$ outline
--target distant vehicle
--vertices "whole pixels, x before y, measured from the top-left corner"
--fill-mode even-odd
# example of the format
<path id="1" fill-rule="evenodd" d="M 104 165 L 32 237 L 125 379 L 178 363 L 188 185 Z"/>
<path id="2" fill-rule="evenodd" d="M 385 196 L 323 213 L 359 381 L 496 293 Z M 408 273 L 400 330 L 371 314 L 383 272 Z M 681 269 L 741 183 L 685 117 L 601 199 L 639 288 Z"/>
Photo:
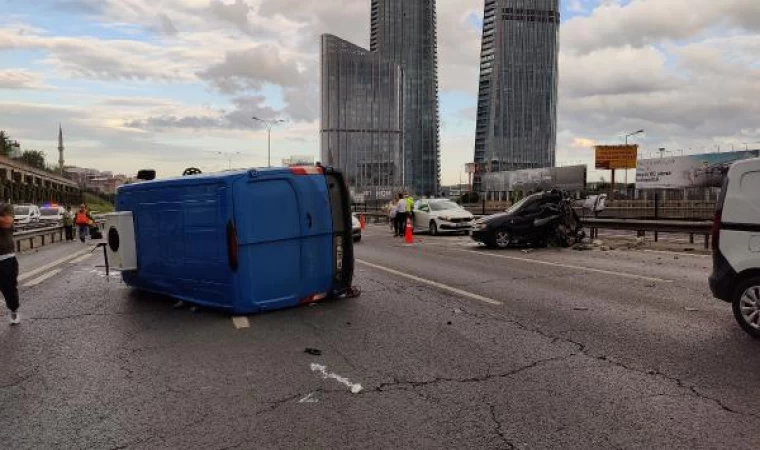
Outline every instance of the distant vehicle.
<path id="1" fill-rule="evenodd" d="M 493 215 L 479 220 L 474 223 L 471 235 L 472 239 L 484 244 L 490 248 L 505 248 L 515 245 L 545 246 L 550 245 L 561 247 L 566 247 L 580 241 L 585 237 L 579 217 L 573 209 L 569 198 L 559 191 L 549 191 L 528 196 L 516 203 L 505 212 Z"/>
<path id="2" fill-rule="evenodd" d="M 446 199 L 424 199 L 416 202 L 414 207 L 413 220 L 414 230 L 427 231 L 433 236 L 444 233 L 461 233 L 468 234 L 475 216 L 453 201 Z"/>
<path id="3" fill-rule="evenodd" d="M 63 215 L 65 211 L 65 208 L 60 206 L 47 206 L 40 208 L 40 221 L 46 223 L 57 224 L 63 222 Z"/>
<path id="4" fill-rule="evenodd" d="M 39 223 L 41 215 L 39 207 L 35 205 L 29 204 L 23 204 L 14 206 L 14 220 L 16 224 L 23 225 L 35 223 Z"/>
<path id="5" fill-rule="evenodd" d="M 583 209 L 589 211 L 595 215 L 597 215 L 606 209 L 607 194 L 601 194 L 599 195 L 592 195 L 585 199 L 582 205 Z"/>
<path id="6" fill-rule="evenodd" d="M 760 338 L 760 158 L 733 163 L 724 180 L 720 198 L 717 204 L 712 233 L 713 245 L 713 271 L 709 278 L 710 289 L 715 297 L 732 304 L 733 313 L 740 326 L 753 337 Z"/>
<path id="7" fill-rule="evenodd" d="M 128 286 L 169 296 L 192 303 L 221 309 L 237 314 L 255 313 L 290 307 L 352 292 L 354 260 L 349 193 L 342 174 L 330 168 L 316 167 L 290 167 L 204 174 L 193 173 L 183 177 L 142 182 L 119 187 L 116 200 L 116 213 L 107 215 L 104 232 L 109 258 L 121 272 L 123 280 Z"/>
<path id="8" fill-rule="evenodd" d="M 357 242 L 361 241 L 362 237 L 361 223 L 358 219 L 355 214 L 352 214 L 352 230 L 353 242 Z"/>

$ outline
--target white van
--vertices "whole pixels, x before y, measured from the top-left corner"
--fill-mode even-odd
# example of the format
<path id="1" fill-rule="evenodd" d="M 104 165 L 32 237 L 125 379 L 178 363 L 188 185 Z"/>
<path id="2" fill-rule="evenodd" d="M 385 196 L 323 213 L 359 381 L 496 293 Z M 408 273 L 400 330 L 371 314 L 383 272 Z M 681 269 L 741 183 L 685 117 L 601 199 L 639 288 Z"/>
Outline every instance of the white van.
<path id="1" fill-rule="evenodd" d="M 65 211 L 65 208 L 61 206 L 45 206 L 40 209 L 40 220 L 42 223 L 57 224 L 62 223 L 63 219 L 63 215 Z"/>
<path id="2" fill-rule="evenodd" d="M 742 328 L 755 338 L 760 338 L 760 158 L 738 162 L 732 165 L 725 180 L 716 210 L 713 228 L 713 271 L 709 279 L 710 288 L 714 296 L 724 301 L 732 303 L 734 315 Z"/>
<path id="3" fill-rule="evenodd" d="M 29 204 L 22 204 L 14 206 L 14 215 L 15 223 L 19 225 L 26 225 L 34 223 L 39 223 L 40 219 L 40 212 L 39 208 L 35 205 Z"/>

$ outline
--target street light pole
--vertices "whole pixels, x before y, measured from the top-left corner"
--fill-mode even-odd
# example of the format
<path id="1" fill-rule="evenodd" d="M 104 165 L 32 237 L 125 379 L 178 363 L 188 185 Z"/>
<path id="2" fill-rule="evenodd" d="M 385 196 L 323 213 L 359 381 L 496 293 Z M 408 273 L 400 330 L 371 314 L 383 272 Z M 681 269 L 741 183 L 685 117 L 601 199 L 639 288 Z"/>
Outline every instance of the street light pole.
<path id="1" fill-rule="evenodd" d="M 271 131 L 274 125 L 285 122 L 285 120 L 279 119 L 267 120 L 259 118 L 255 116 L 251 119 L 262 123 L 265 125 L 267 132 L 268 154 L 268 167 L 272 168 L 271 163 Z"/>
<path id="2" fill-rule="evenodd" d="M 646 131 L 642 129 L 625 135 L 625 144 L 628 145 L 628 138 L 640 134 L 642 134 Z M 615 179 L 615 171 L 613 168 L 612 173 L 612 187 L 610 199 L 614 201 Z M 625 168 L 625 175 L 626 193 L 628 193 L 628 179 L 627 181 L 629 169 Z"/>

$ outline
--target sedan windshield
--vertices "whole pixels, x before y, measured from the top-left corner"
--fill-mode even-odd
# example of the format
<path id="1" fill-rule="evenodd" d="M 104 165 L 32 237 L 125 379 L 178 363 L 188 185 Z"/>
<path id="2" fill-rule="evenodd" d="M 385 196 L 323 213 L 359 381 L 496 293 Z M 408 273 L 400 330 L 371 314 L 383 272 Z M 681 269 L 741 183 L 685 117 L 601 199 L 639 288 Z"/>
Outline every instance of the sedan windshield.
<path id="1" fill-rule="evenodd" d="M 449 201 L 440 201 L 438 202 L 430 202 L 430 207 L 432 211 L 458 210 L 462 208 L 457 204 L 453 202 Z"/>
<path id="2" fill-rule="evenodd" d="M 30 208 L 28 207 L 15 207 L 14 210 L 14 214 L 17 215 L 29 215 L 30 213 Z"/>
<path id="3" fill-rule="evenodd" d="M 526 197 L 524 198 L 513 205 L 508 209 L 505 211 L 509 214 L 513 214 L 520 210 L 531 198 L 532 197 Z"/>
<path id="4" fill-rule="evenodd" d="M 60 214 L 58 208 L 41 208 L 41 215 L 44 216 L 55 216 Z"/>

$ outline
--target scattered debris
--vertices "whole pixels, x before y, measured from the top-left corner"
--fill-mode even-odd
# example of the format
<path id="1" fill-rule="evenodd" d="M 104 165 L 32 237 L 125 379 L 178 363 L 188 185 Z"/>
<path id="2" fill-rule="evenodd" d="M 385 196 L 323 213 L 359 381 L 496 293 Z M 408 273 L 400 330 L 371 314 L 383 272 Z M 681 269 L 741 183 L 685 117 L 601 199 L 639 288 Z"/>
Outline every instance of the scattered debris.
<path id="1" fill-rule="evenodd" d="M 239 316 L 237 317 L 232 317 L 232 322 L 236 329 L 239 329 L 250 328 L 250 323 L 248 317 L 244 316 Z"/>
<path id="2" fill-rule="evenodd" d="M 352 324 L 353 323 L 349 321 L 347 322 L 346 323 L 347 326 L 351 326 Z"/>
<path id="3" fill-rule="evenodd" d="M 535 250 L 531 248 L 529 249 L 522 250 L 522 253 L 528 254 L 533 252 Z"/>
<path id="4" fill-rule="evenodd" d="M 586 251 L 593 250 L 594 247 L 591 245 L 582 243 L 578 243 L 573 246 L 573 250 L 580 251 Z"/>
<path id="5" fill-rule="evenodd" d="M 587 311 L 590 309 L 586 307 L 574 307 L 573 309 L 576 311 Z"/>
<path id="6" fill-rule="evenodd" d="M 607 246 L 601 246 L 600 249 L 601 251 L 606 252 L 610 250 L 611 249 Z"/>
<path id="7" fill-rule="evenodd" d="M 309 347 L 307 347 L 303 352 L 314 356 L 320 356 L 322 355 L 322 351 L 318 349 Z"/>
<path id="8" fill-rule="evenodd" d="M 178 309 L 182 308 L 186 306 L 185 302 L 180 300 L 181 301 L 177 301 L 173 306 L 174 309 Z"/>
<path id="9" fill-rule="evenodd" d="M 656 375 L 658 371 L 652 370 L 651 369 L 647 371 L 647 374 L 650 375 Z"/>
<path id="10" fill-rule="evenodd" d="M 698 312 L 699 310 L 700 309 L 687 307 L 684 309 L 688 312 Z"/>
<path id="11" fill-rule="evenodd" d="M 315 393 L 313 392 L 312 392 L 305 397 L 299 400 L 299 403 L 318 403 L 318 399 L 316 398 L 314 398 Z"/>
<path id="12" fill-rule="evenodd" d="M 194 313 L 198 311 L 199 309 L 200 308 L 196 306 L 192 306 L 191 308 L 190 306 L 190 311 Z"/>
<path id="13" fill-rule="evenodd" d="M 592 241 L 592 245 L 596 247 L 601 247 L 603 245 L 603 241 L 597 239 Z"/>
<path id="14" fill-rule="evenodd" d="M 455 314 L 460 314 L 464 312 L 461 309 L 457 308 L 453 310 L 454 315 Z"/>
<path id="15" fill-rule="evenodd" d="M 360 393 L 363 389 L 362 385 L 357 383 L 353 383 L 346 378 L 338 375 L 334 373 L 329 373 L 326 366 L 318 364 L 313 363 L 310 365 L 311 371 L 320 373 L 323 379 L 334 379 L 340 383 L 348 387 L 351 393 L 356 394 Z"/>
<path id="16" fill-rule="evenodd" d="M 688 252 L 694 252 L 695 250 L 695 248 L 691 247 L 687 247 L 683 249 L 683 251 Z"/>
<path id="17" fill-rule="evenodd" d="M 448 320 L 447 325 L 452 325 L 452 323 L 453 322 L 449 321 Z"/>
<path id="18" fill-rule="evenodd" d="M 674 260 L 679 260 L 680 259 L 679 256 L 674 256 Z"/>
<path id="19" fill-rule="evenodd" d="M 649 288 L 653 288 L 656 287 L 656 283 L 648 283 L 650 284 L 646 284 L 645 287 Z"/>

